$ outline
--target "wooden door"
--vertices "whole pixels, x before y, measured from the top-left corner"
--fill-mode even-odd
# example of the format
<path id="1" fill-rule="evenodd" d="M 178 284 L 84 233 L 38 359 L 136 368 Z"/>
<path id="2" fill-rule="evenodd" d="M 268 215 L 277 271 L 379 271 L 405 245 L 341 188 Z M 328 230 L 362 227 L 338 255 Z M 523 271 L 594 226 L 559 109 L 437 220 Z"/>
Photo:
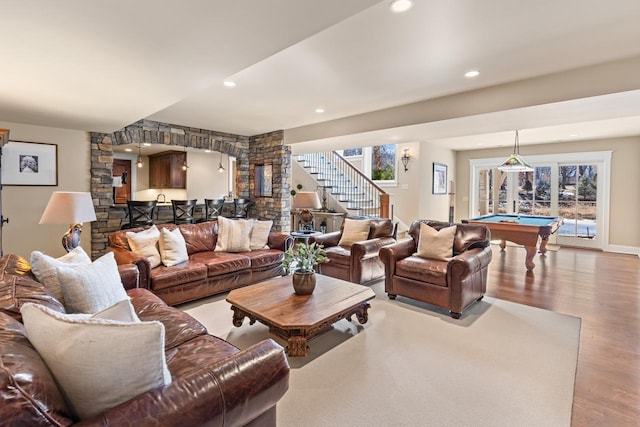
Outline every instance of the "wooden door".
<path id="1" fill-rule="evenodd" d="M 123 172 L 126 173 L 126 180 L 123 180 L 123 184 L 122 187 L 114 187 L 114 204 L 126 204 L 126 201 L 131 199 L 131 160 L 119 159 L 114 159 L 112 169 L 112 176 L 116 177 L 118 176 L 122 176 Z"/>

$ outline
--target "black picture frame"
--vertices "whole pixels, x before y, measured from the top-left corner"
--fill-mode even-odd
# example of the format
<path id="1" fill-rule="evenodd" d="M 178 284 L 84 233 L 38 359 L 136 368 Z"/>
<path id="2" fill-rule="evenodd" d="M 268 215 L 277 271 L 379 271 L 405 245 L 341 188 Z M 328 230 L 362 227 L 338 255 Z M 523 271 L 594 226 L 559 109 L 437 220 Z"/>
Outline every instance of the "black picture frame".
<path id="1" fill-rule="evenodd" d="M 437 195 L 443 195 L 447 194 L 447 165 L 442 163 L 433 162 L 432 190 L 432 194 Z"/>

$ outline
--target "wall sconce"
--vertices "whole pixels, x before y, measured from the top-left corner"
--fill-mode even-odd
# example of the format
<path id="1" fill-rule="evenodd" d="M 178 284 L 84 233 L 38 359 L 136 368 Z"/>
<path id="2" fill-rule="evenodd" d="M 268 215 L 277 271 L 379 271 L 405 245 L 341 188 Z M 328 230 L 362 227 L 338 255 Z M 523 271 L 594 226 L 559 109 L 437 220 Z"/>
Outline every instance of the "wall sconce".
<path id="1" fill-rule="evenodd" d="M 411 157 L 410 153 L 409 152 L 409 148 L 405 148 L 403 151 L 403 156 L 402 154 L 401 160 L 404 166 L 404 171 L 407 172 L 408 170 L 408 163 Z"/>

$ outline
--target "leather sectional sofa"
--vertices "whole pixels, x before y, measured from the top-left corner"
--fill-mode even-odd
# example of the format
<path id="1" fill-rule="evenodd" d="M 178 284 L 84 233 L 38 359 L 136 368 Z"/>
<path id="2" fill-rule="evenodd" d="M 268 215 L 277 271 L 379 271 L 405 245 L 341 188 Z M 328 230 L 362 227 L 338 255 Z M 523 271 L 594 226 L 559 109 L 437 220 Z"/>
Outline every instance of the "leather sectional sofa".
<path id="1" fill-rule="evenodd" d="M 135 264 L 139 271 L 139 287 L 148 289 L 170 305 L 174 305 L 220 293 L 284 274 L 282 263 L 288 234 L 271 232 L 268 239 L 268 248 L 248 252 L 232 253 L 215 251 L 218 235 L 218 227 L 217 220 L 193 224 L 158 224 L 158 228 L 179 229 L 186 242 L 189 261 L 170 267 L 161 265 L 152 269 L 148 260 L 135 254 L 129 246 L 126 233 L 143 231 L 144 227 L 116 231 L 108 236 L 109 250 L 114 252 L 118 265 Z"/>
<path id="2" fill-rule="evenodd" d="M 168 306 L 148 290 L 135 288 L 126 291 L 141 321 L 155 320 L 162 322 L 165 330 L 165 350 L 168 367 L 172 377 L 171 384 L 152 389 L 100 414 L 78 422 L 71 414 L 61 392 L 44 362 L 27 338 L 21 319 L 20 308 L 26 302 L 41 304 L 55 311 L 64 312 L 64 306 L 43 286 L 36 281 L 27 261 L 17 255 L 5 255 L 0 260 L 0 425 L 24 426 L 144 426 L 223 426 L 276 426 L 276 404 L 289 388 L 289 366 L 282 348 L 271 339 L 265 340 L 242 351 L 222 339 L 208 334 L 204 326 L 182 311 Z M 135 279 L 135 275 L 127 275 L 128 279 Z M 127 285 L 135 286 L 135 280 Z"/>

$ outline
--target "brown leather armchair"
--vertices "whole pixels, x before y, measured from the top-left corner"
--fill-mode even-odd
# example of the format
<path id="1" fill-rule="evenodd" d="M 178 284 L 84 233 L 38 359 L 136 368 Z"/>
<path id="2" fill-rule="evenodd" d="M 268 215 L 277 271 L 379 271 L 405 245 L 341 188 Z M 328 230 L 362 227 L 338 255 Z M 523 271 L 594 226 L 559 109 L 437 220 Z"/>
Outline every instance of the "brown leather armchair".
<path id="1" fill-rule="evenodd" d="M 340 231 L 313 236 L 311 240 L 323 245 L 327 253 L 328 262 L 319 264 L 317 269 L 320 274 L 359 284 L 369 283 L 384 276 L 384 266 L 378 255 L 380 248 L 396 243 L 396 226 L 391 219 L 382 218 L 348 217 L 350 219 L 357 219 L 370 220 L 370 228 L 367 240 L 359 241 L 349 246 L 338 246 L 344 231 L 344 221 Z"/>
<path id="2" fill-rule="evenodd" d="M 474 224 L 458 224 L 454 238 L 453 257 L 448 261 L 444 261 L 421 258 L 414 255 L 418 247 L 420 232 L 420 223 L 425 223 L 438 230 L 451 225 L 444 222 L 425 220 L 413 221 L 409 231 L 410 238 L 381 249 L 380 255 L 385 267 L 385 291 L 392 300 L 399 295 L 448 309 L 451 317 L 458 319 L 465 308 L 473 303 L 482 299 L 486 291 L 488 266 L 492 258 L 492 252 L 490 246 L 490 231 L 486 226 Z"/>

